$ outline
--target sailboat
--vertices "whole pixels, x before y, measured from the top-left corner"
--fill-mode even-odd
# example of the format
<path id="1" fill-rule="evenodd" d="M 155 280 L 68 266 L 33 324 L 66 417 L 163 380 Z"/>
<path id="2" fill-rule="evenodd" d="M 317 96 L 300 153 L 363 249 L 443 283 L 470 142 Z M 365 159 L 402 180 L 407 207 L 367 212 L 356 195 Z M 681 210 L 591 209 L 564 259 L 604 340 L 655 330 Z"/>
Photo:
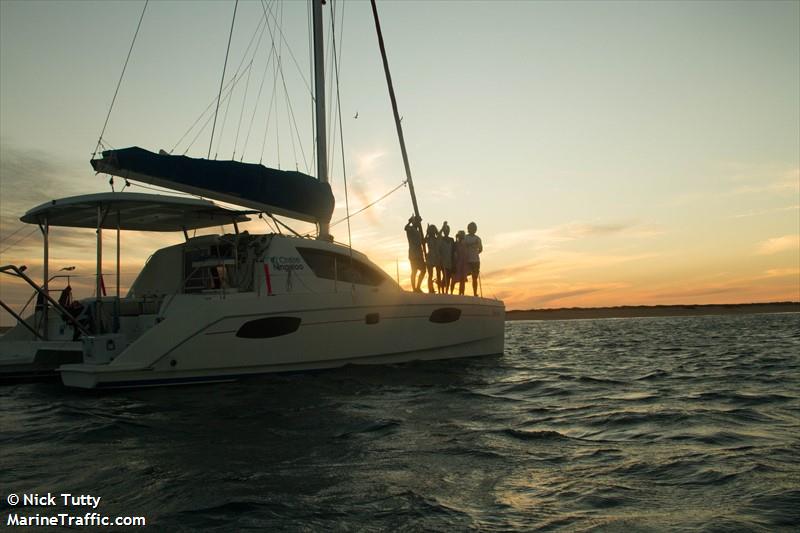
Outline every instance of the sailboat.
<path id="1" fill-rule="evenodd" d="M 44 237 L 44 281 L 38 284 L 15 265 L 0 266 L 0 272 L 21 278 L 33 288 L 39 303 L 32 315 L 24 317 L 0 302 L 19 324 L 0 339 L 0 379 L 57 375 L 69 387 L 100 389 L 230 381 L 257 374 L 330 368 L 351 364 L 380 364 L 501 354 L 504 347 L 504 302 L 491 298 L 408 292 L 361 252 L 333 240 L 328 229 L 334 205 L 327 169 L 322 24 L 322 0 L 312 0 L 314 39 L 317 152 L 317 177 L 245 163 L 192 158 L 152 152 L 136 147 L 105 151 L 90 163 L 96 171 L 203 197 L 187 198 L 125 192 L 97 193 L 55 200 L 30 209 L 20 220 L 41 226 Z M 54 298 L 48 287 L 49 227 L 89 227 L 97 229 L 96 296 L 69 305 Z M 104 296 L 102 270 L 102 230 L 122 231 L 183 232 L 186 241 L 155 251 L 136 278 L 126 296 Z M 257 235 L 239 231 L 238 225 L 259 212 L 317 223 L 317 238 L 275 233 Z M 189 230 L 232 224 L 233 233 L 189 237 Z M 408 167 L 393 90 L 389 85 L 405 162 Z M 222 206 L 213 201 L 236 205 L 240 210 Z M 119 244 L 116 281 L 119 288 Z"/>

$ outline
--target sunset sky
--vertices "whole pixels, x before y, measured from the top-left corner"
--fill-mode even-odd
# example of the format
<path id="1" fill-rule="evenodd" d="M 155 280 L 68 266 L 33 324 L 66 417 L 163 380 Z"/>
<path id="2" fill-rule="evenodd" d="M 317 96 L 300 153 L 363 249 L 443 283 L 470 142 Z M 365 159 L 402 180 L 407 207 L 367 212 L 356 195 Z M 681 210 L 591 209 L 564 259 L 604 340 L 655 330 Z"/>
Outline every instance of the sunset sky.
<path id="1" fill-rule="evenodd" d="M 445 2 L 381 2 L 379 8 L 422 216 L 427 224 L 448 221 L 454 232 L 474 220 L 483 241 L 483 294 L 504 299 L 508 309 L 657 304 L 800 301 L 800 2 Z M 41 277 L 41 235 L 18 220 L 25 211 L 52 198 L 109 191 L 108 176 L 95 176 L 88 163 L 103 125 L 144 2 L 35 2 L 0 0 L 0 264 L 26 264 L 34 277 Z M 209 145 L 211 126 L 185 134 L 218 94 L 234 2 L 158 2 L 150 2 L 104 138 L 108 147 L 140 147 L 205 158 Z M 221 106 L 212 155 L 314 174 L 307 4 L 240 1 L 225 81 L 238 80 Z M 344 147 L 352 212 L 401 184 L 404 175 L 369 4 L 354 0 L 337 3 Z M 406 188 L 352 219 L 352 242 L 394 277 L 399 260 L 401 281 L 408 286 L 407 248 L 402 228 L 412 209 Z M 90 295 L 94 268 L 94 231 L 52 229 L 51 271 L 74 264 L 77 296 Z M 145 260 L 158 247 L 182 241 L 182 234 L 127 234 L 123 234 L 123 288 L 129 285 Z M 334 221 L 345 215 L 339 133 L 330 177 L 337 201 Z M 18 308 L 30 294 L 9 277 L 0 278 L 0 297 Z M 345 223 L 331 229 L 338 242 L 348 242 Z M 283 75 L 276 78 L 273 44 L 279 48 Z M 264 9 L 270 10 L 270 29 L 262 33 Z M 109 233 L 105 257 L 113 258 L 114 240 Z M 267 224 L 255 220 L 248 229 L 263 233 Z M 112 260 L 103 265 L 112 286 Z"/>

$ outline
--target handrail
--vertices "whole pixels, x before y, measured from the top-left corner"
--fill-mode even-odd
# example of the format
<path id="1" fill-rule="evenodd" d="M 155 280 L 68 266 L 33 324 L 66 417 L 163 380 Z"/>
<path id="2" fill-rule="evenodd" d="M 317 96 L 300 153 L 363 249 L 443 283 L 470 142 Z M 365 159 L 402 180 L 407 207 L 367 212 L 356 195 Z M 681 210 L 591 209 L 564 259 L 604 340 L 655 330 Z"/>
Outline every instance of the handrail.
<path id="1" fill-rule="evenodd" d="M 0 267 L 0 272 L 9 274 L 9 271 L 13 271 L 15 276 L 19 277 L 26 281 L 37 292 L 44 298 L 53 305 L 53 307 L 61 313 L 63 317 L 85 335 L 90 336 L 90 332 L 75 319 L 72 314 L 55 300 L 45 291 L 30 278 L 24 274 L 23 270 L 13 264 Z M 8 310 L 7 306 L 3 305 L 4 309 Z M 19 316 L 12 312 L 12 315 Z"/>
<path id="2" fill-rule="evenodd" d="M 35 291 L 26 302 L 22 309 L 21 308 L 20 314 L 24 314 L 28 306 L 33 300 L 37 293 Z M 48 282 L 52 281 L 55 279 L 63 277 L 69 278 L 75 276 L 65 275 L 54 275 L 49 278 Z M 66 289 L 48 289 L 49 292 L 62 292 Z M 12 273 L 8 275 L 13 275 Z"/>
<path id="3" fill-rule="evenodd" d="M 21 324 L 30 331 L 34 335 L 42 340 L 47 340 L 40 333 L 29 324 L 18 314 L 11 308 L 0 299 L 0 306 L 4 309 L 10 314 Z"/>

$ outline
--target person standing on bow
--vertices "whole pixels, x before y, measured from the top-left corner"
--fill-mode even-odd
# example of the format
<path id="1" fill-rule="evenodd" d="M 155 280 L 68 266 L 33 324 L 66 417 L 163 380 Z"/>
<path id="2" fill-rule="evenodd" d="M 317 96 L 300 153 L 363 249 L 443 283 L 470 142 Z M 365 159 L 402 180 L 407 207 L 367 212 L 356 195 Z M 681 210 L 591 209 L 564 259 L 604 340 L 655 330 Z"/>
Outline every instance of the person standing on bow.
<path id="1" fill-rule="evenodd" d="M 439 243 L 438 230 L 435 225 L 428 225 L 425 239 L 427 251 L 427 265 L 428 285 L 429 293 L 433 293 L 437 292 L 435 287 L 439 287 L 439 292 L 441 292 L 441 271 L 439 253 Z"/>
<path id="2" fill-rule="evenodd" d="M 470 222 L 467 227 L 468 233 L 464 239 L 467 250 L 467 255 L 468 271 L 472 279 L 473 293 L 474 297 L 478 295 L 478 280 L 480 273 L 480 259 L 479 254 L 483 251 L 481 238 L 476 235 L 477 227 L 476 222 Z"/>
<path id="3" fill-rule="evenodd" d="M 453 262 L 454 240 L 450 235 L 450 228 L 446 220 L 444 221 L 441 229 L 439 241 L 439 259 L 441 267 L 442 277 L 442 282 L 440 285 L 442 293 L 452 293 L 451 286 L 451 281 L 453 274 Z"/>
<path id="4" fill-rule="evenodd" d="M 411 268 L 411 278 L 412 290 L 415 292 L 421 292 L 421 284 L 425 275 L 425 264 L 423 252 L 423 245 L 420 224 L 421 220 L 419 217 L 411 216 L 404 228 L 406 233 L 409 247 L 409 260 Z M 419 278 L 416 277 L 419 272 Z"/>
<path id="5" fill-rule="evenodd" d="M 465 235 L 464 230 L 459 230 L 456 235 L 453 254 L 454 270 L 453 276 L 451 280 L 450 293 L 454 292 L 455 284 L 459 283 L 459 294 L 463 295 L 468 271 L 467 256 L 467 249 L 464 241 Z"/>

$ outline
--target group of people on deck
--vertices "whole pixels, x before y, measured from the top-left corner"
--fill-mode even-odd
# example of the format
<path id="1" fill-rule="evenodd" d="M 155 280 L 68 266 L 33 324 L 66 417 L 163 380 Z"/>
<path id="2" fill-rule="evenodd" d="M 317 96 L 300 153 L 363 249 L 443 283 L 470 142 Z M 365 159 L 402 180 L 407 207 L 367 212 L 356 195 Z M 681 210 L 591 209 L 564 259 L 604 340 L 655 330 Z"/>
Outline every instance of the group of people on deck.
<path id="1" fill-rule="evenodd" d="M 446 220 L 439 231 L 435 225 L 428 224 L 424 239 L 421 232 L 421 218 L 412 215 L 405 227 L 409 248 L 409 259 L 411 266 L 411 277 L 412 289 L 416 292 L 422 292 L 422 283 L 427 273 L 428 281 L 428 292 L 453 294 L 457 283 L 459 294 L 463 296 L 466 282 L 468 276 L 472 278 L 473 295 L 478 296 L 480 269 L 481 238 L 476 235 L 477 227 L 474 221 L 468 224 L 466 233 L 462 230 L 458 230 L 454 240 L 450 235 L 450 228 Z"/>

